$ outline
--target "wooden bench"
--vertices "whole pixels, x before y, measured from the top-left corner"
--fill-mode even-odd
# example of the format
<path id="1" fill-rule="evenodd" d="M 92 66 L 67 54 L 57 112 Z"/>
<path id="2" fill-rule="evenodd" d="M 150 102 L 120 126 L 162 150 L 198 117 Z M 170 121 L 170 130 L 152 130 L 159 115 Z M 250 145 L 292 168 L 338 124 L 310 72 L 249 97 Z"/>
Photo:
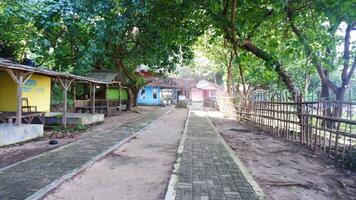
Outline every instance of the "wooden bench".
<path id="1" fill-rule="evenodd" d="M 37 112 L 37 106 L 31 106 L 30 107 L 28 98 L 22 98 L 22 111 L 25 112 Z"/>
<path id="2" fill-rule="evenodd" d="M 97 99 L 95 102 L 95 112 L 97 112 L 105 114 L 107 116 L 111 116 L 109 115 L 113 112 L 111 111 L 117 110 L 121 111 L 122 109 L 123 104 L 122 105 L 118 105 L 119 101 L 115 100 L 116 101 L 111 101 L 107 102 L 109 103 L 108 107 L 106 104 L 107 103 L 105 99 Z M 92 110 L 91 101 L 89 100 L 76 100 L 75 103 L 75 112 L 83 112 L 81 113 L 91 112 Z M 125 101 L 122 101 L 121 103 L 125 103 Z"/>
<path id="3" fill-rule="evenodd" d="M 28 124 L 32 123 L 35 118 L 37 118 L 40 120 L 41 124 L 45 124 L 45 112 L 26 112 L 22 114 L 21 118 L 24 122 Z M 0 115 L 0 122 L 4 123 L 8 123 L 12 124 L 16 118 L 16 112 L 1 112 Z"/>

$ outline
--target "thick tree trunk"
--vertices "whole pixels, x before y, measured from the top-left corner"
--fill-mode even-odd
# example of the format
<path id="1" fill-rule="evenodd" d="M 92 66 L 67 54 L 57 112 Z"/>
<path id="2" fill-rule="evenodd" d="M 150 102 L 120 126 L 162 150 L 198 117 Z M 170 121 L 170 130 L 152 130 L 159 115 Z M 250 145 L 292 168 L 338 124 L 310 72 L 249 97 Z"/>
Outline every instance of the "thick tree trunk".
<path id="1" fill-rule="evenodd" d="M 132 107 L 132 97 L 133 99 L 132 90 L 130 88 L 126 88 L 127 94 L 128 94 L 128 98 L 126 108 L 127 111 L 130 111 Z"/>
<path id="2" fill-rule="evenodd" d="M 345 87 L 340 87 L 337 92 L 335 97 L 336 103 L 336 104 L 333 111 L 333 116 L 336 117 L 341 117 L 343 108 L 343 103 L 345 95 L 346 89 Z"/>
<path id="3" fill-rule="evenodd" d="M 328 85 L 324 83 L 321 80 L 321 90 L 320 97 L 323 103 L 324 100 L 326 102 L 321 105 L 322 106 L 324 107 L 323 112 L 323 116 L 327 116 L 331 117 L 332 115 L 332 110 L 331 108 L 332 104 L 330 102 L 330 91 Z M 326 122 L 326 127 L 330 128 L 332 127 L 332 123 L 329 123 L 325 120 L 323 120 L 322 122 L 323 126 Z"/>
<path id="4" fill-rule="evenodd" d="M 126 89 L 128 94 L 127 110 L 131 110 L 133 108 L 137 106 L 137 99 L 138 91 L 137 87 L 131 87 Z"/>

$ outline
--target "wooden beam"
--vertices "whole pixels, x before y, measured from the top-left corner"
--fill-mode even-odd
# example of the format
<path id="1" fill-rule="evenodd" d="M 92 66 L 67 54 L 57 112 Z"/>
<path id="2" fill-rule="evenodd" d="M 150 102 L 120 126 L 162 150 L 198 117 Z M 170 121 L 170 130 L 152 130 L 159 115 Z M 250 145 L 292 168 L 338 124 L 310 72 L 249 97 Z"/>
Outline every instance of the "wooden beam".
<path id="1" fill-rule="evenodd" d="M 66 128 L 67 128 L 67 97 L 68 91 L 70 87 L 71 83 L 76 79 L 63 79 L 59 77 L 58 78 L 58 79 L 60 82 L 63 88 L 64 104 L 62 118 L 63 127 Z"/>
<path id="2" fill-rule="evenodd" d="M 122 110 L 121 107 L 121 103 L 122 105 L 121 98 L 121 82 L 119 85 L 119 113 L 120 115 Z"/>
<path id="3" fill-rule="evenodd" d="M 73 93 L 73 97 L 74 107 L 74 111 L 76 111 L 76 85 L 74 82 L 72 87 Z"/>
<path id="4" fill-rule="evenodd" d="M 33 73 L 32 72 L 28 72 L 26 73 L 22 71 L 18 70 L 15 71 L 10 69 L 6 69 L 7 72 L 12 79 L 13 79 L 17 86 L 16 108 L 16 125 L 21 125 L 22 119 L 22 89 L 24 84 L 29 80 Z"/>
<path id="5" fill-rule="evenodd" d="M 110 115 L 110 109 L 109 106 L 110 108 L 109 101 L 109 96 L 108 91 L 109 93 L 108 87 L 109 87 L 107 83 L 106 85 L 106 93 L 105 97 L 106 101 L 106 110 L 108 118 Z"/>
<path id="6" fill-rule="evenodd" d="M 27 84 L 25 83 L 30 79 L 33 74 L 32 72 L 26 72 L 28 73 L 24 73 L 23 77 L 24 75 L 24 79 L 23 84 Z"/>
<path id="7" fill-rule="evenodd" d="M 17 98 L 16 121 L 16 125 L 21 125 L 22 117 L 22 90 L 23 82 L 23 78 L 22 74 L 19 73 L 18 79 L 17 90 Z"/>
<path id="8" fill-rule="evenodd" d="M 18 86 L 19 83 L 19 80 L 16 74 L 10 69 L 6 69 L 6 70 L 10 76 L 15 82 Z"/>
<path id="9" fill-rule="evenodd" d="M 95 112 L 95 97 L 96 85 L 94 84 L 90 84 L 92 85 L 91 89 L 92 87 L 92 104 L 91 102 L 92 109 L 92 113 L 94 116 Z"/>

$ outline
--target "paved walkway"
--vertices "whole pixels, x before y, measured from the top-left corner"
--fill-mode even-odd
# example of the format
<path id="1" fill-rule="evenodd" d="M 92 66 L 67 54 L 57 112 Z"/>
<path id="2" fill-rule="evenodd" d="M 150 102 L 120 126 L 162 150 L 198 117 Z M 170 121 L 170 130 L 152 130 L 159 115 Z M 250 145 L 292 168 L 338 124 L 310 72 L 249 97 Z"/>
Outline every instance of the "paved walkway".
<path id="1" fill-rule="evenodd" d="M 216 134 L 212 126 L 206 117 L 204 111 L 197 111 L 192 111 L 189 119 L 185 141 L 182 155 L 181 164 L 178 173 L 178 181 L 176 189 L 176 200 L 212 200 L 245 199 L 243 200 L 258 199 L 252 188 L 243 175 L 226 148 Z"/>
<path id="2" fill-rule="evenodd" d="M 97 156 L 114 146 L 128 138 L 138 131 L 151 123 L 163 114 L 168 111 L 169 108 L 161 108 L 143 116 L 137 120 L 125 123 L 107 131 L 107 133 L 94 135 L 79 141 L 41 155 L 30 160 L 24 161 L 4 170 L 0 171 L 0 199 L 5 200 L 24 199 L 30 196 L 36 192 L 75 170 L 80 168 Z"/>

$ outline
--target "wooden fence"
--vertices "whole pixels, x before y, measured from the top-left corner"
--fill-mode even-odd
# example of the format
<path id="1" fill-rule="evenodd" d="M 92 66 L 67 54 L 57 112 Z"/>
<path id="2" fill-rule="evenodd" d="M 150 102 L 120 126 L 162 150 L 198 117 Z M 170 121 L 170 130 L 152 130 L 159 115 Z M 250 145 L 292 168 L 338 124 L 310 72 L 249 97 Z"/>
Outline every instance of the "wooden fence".
<path id="1" fill-rule="evenodd" d="M 268 133 L 274 136 L 283 137 L 291 141 L 301 143 L 317 153 L 323 154 L 349 165 L 354 165 L 350 167 L 356 167 L 354 163 L 347 163 L 351 160 L 355 160 L 356 153 L 356 115 L 353 114 L 356 112 L 356 102 L 340 102 L 328 100 L 324 100 L 296 103 L 282 100 L 280 97 L 273 101 L 268 98 L 261 100 L 243 100 L 235 98 L 228 98 L 224 97 L 215 99 L 215 105 L 223 112 L 231 116 L 235 116 L 239 120 L 243 121 L 259 129 L 264 133 Z M 329 114 L 336 107 L 342 107 L 342 112 L 340 117 L 335 117 Z"/>

